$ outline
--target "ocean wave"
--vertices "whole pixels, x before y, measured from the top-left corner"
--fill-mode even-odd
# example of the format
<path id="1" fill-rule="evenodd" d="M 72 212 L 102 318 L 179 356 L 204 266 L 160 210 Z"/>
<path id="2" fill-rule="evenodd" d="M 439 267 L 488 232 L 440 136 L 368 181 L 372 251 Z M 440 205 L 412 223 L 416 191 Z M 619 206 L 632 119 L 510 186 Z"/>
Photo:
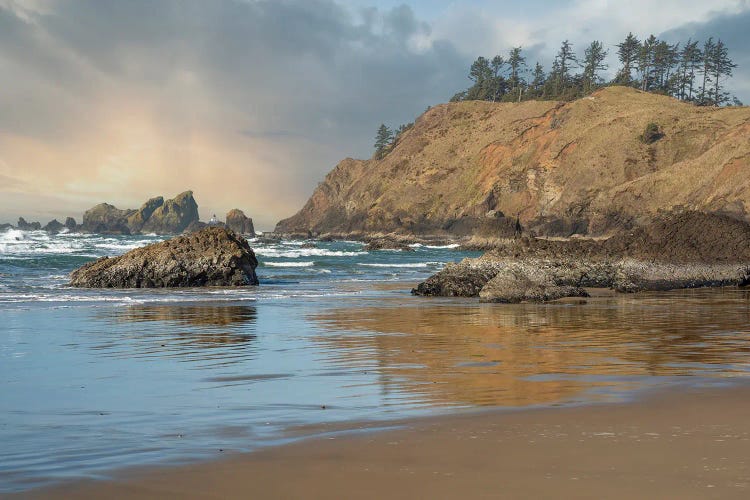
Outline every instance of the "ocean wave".
<path id="1" fill-rule="evenodd" d="M 401 263 L 395 262 L 393 263 L 360 263 L 357 265 L 366 267 L 387 268 L 426 268 L 432 266 L 437 266 L 442 263 L 436 262 L 431 262 L 409 263 Z"/>
<path id="2" fill-rule="evenodd" d="M 296 258 L 303 257 L 346 257 L 363 255 L 368 252 L 358 251 L 350 251 L 330 250 L 318 248 L 292 249 L 264 248 L 254 248 L 256 255 L 267 257 Z"/>
<path id="3" fill-rule="evenodd" d="M 303 262 L 263 262 L 263 265 L 269 267 L 310 267 L 314 265 L 314 262 L 310 261 Z"/>

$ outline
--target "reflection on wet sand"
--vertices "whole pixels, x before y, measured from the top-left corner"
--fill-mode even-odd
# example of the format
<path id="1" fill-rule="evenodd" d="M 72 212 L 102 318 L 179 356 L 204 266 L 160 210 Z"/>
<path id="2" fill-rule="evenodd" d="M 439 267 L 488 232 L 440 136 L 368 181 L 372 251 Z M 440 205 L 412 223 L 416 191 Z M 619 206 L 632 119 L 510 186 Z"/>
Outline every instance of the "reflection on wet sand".
<path id="1" fill-rule="evenodd" d="M 741 376 L 750 373 L 750 297 L 745 290 L 723 289 L 635 295 L 593 299 L 584 305 L 555 304 L 506 306 L 434 301 L 409 302 L 407 306 L 396 303 L 363 308 L 336 309 L 312 317 L 327 332 L 316 340 L 332 349 L 335 363 L 364 367 L 371 358 L 376 358 L 382 390 L 396 397 L 420 395 L 429 404 L 514 406 L 596 398 L 657 383 L 663 376 Z"/>
<path id="2" fill-rule="evenodd" d="M 160 357 L 181 356 L 193 361 L 208 360 L 221 360 L 223 365 L 247 359 L 253 354 L 249 344 L 256 339 L 255 326 L 257 311 L 254 306 L 230 304 L 193 305 L 189 304 L 152 304 L 110 309 L 98 314 L 96 319 L 102 322 L 107 330 L 104 343 L 98 343 L 94 348 L 113 356 L 146 357 Z"/>

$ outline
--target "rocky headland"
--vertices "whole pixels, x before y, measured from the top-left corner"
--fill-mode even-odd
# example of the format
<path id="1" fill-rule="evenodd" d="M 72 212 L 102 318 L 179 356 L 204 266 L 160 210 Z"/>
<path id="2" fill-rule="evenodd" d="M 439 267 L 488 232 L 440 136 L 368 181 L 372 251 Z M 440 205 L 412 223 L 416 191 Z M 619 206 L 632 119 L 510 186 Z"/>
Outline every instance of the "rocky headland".
<path id="1" fill-rule="evenodd" d="M 202 230 L 136 249 L 117 257 L 104 257 L 89 263 L 72 272 L 70 276 L 70 286 L 86 288 L 135 288 L 233 286 L 258 285 L 258 279 L 255 272 L 258 263 L 257 258 L 246 240 L 229 229 L 222 227 L 207 227 Z"/>
<path id="2" fill-rule="evenodd" d="M 662 211 L 690 210 L 726 214 L 744 221 L 750 219 L 750 107 L 700 107 L 671 98 L 622 87 L 607 87 L 574 102 L 534 101 L 511 103 L 468 101 L 438 105 L 428 110 L 402 135 L 382 159 L 345 159 L 328 174 L 298 214 L 277 223 L 277 234 L 309 236 L 332 235 L 340 238 L 361 239 L 376 233 L 402 235 L 420 238 L 513 238 L 517 219 L 525 234 L 540 236 L 605 236 L 643 224 Z M 644 140 L 643 135 L 652 123 L 660 129 L 658 140 Z"/>

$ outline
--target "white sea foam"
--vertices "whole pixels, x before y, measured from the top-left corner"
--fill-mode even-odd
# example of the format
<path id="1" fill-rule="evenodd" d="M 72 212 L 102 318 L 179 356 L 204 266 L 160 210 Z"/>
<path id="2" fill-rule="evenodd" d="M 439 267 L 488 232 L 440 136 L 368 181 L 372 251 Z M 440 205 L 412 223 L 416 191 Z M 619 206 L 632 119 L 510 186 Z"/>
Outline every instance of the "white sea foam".
<path id="1" fill-rule="evenodd" d="M 369 267 L 386 268 L 425 268 L 429 266 L 435 266 L 441 264 L 436 262 L 424 262 L 420 263 L 360 263 L 357 265 Z"/>
<path id="2" fill-rule="evenodd" d="M 289 268 L 300 267 L 310 267 L 314 265 L 314 262 L 310 261 L 304 262 L 264 262 L 263 265 L 269 267 L 280 267 L 284 268 L 291 267 Z"/>
<path id="3" fill-rule="evenodd" d="M 267 257 L 297 258 L 302 257 L 338 257 L 357 256 L 366 254 L 366 252 L 356 251 L 344 251 L 330 250 L 318 248 L 282 249 L 274 248 L 264 248 L 260 247 L 254 249 L 256 255 Z"/>

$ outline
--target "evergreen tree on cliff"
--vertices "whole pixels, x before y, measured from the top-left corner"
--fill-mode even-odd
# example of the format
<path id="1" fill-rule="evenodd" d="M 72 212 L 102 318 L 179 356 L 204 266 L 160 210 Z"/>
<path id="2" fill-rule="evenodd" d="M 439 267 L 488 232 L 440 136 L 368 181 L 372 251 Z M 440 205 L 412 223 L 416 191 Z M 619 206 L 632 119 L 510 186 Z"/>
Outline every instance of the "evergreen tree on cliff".
<path id="1" fill-rule="evenodd" d="M 394 137 L 392 132 L 385 124 L 381 124 L 377 131 L 375 145 L 374 143 L 375 151 L 375 159 L 382 159 L 386 154 L 392 143 Z"/>
<path id="2" fill-rule="evenodd" d="M 622 84 L 628 86 L 633 85 L 632 72 L 637 62 L 641 45 L 639 40 L 630 32 L 625 40 L 621 43 L 617 45 L 618 49 L 618 57 L 622 66 L 618 74 L 615 79 L 615 83 Z"/>
<path id="3" fill-rule="evenodd" d="M 608 66 L 604 62 L 609 52 L 603 48 L 603 44 L 598 41 L 594 41 L 585 49 L 584 66 L 584 92 L 589 93 L 594 90 L 599 83 L 600 79 L 597 72 L 606 70 Z"/>

